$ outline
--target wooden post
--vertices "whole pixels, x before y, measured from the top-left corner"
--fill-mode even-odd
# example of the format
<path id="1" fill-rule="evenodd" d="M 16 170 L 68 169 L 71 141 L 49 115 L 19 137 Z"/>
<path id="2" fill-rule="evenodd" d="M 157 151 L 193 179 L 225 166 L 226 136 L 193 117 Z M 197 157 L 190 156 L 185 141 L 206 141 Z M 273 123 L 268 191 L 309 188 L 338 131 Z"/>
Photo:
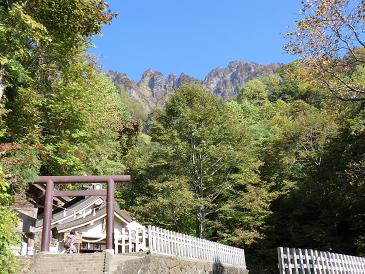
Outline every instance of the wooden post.
<path id="1" fill-rule="evenodd" d="M 115 183 L 113 179 L 108 179 L 107 188 L 107 212 L 106 233 L 106 248 L 110 250 L 114 249 L 113 248 L 114 230 L 114 204 L 115 202 L 114 197 L 115 187 Z"/>
<path id="2" fill-rule="evenodd" d="M 42 235 L 41 248 L 41 252 L 49 252 L 50 247 L 51 231 L 52 206 L 53 202 L 53 197 L 54 183 L 51 179 L 46 182 L 46 188 L 44 206 L 44 213 L 43 222 Z"/>

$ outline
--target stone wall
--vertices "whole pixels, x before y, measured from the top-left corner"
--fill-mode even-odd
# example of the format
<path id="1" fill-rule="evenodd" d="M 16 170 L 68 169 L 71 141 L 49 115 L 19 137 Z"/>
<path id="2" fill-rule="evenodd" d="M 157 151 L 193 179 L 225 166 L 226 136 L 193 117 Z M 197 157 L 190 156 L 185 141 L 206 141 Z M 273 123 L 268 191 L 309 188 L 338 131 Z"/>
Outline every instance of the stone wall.
<path id="1" fill-rule="evenodd" d="M 115 255 L 111 257 L 109 273 L 113 274 L 122 273 L 131 273 L 129 274 L 140 273 L 150 274 L 159 273 L 172 273 L 170 274 L 184 273 L 219 274 L 248 274 L 247 270 L 243 268 L 235 266 L 223 265 L 218 262 L 213 263 L 211 262 L 193 259 L 172 256 L 168 256 L 157 254 L 149 254 L 141 253 L 134 256 L 129 256 L 123 258 L 120 258 L 126 255 Z"/>
<path id="2" fill-rule="evenodd" d="M 243 268 L 235 266 L 223 265 L 218 262 L 213 263 L 211 262 L 194 259 L 156 254 L 150 254 L 143 252 L 139 253 L 123 254 L 114 255 L 108 251 L 103 253 L 85 254 L 38 254 L 34 256 L 22 257 L 18 257 L 19 263 L 19 274 L 25 273 L 36 274 L 75 274 L 82 273 L 105 274 L 117 274 L 121 273 L 136 274 L 158 274 L 169 273 L 174 274 L 178 273 L 201 274 L 248 274 L 247 270 Z"/>

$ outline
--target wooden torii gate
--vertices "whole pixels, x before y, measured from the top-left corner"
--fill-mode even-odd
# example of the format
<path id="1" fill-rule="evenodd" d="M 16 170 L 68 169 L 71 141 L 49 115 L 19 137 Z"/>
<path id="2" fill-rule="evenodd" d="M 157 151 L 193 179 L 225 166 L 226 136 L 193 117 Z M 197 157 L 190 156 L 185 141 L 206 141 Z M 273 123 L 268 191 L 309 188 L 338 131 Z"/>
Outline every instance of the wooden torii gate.
<path id="1" fill-rule="evenodd" d="M 49 252 L 50 247 L 51 227 L 53 197 L 62 197 L 69 196 L 73 197 L 80 196 L 107 196 L 107 205 L 106 238 L 106 248 L 113 250 L 114 234 L 114 215 L 115 199 L 114 195 L 115 191 L 115 182 L 129 182 L 131 178 L 130 175 L 111 175 L 109 176 L 41 176 L 33 182 L 36 184 L 46 184 L 45 198 L 44 203 L 44 212 L 42 233 L 41 246 L 41 252 Z M 65 191 L 54 189 L 54 184 L 65 184 L 68 183 L 107 183 L 107 190 L 87 190 Z"/>

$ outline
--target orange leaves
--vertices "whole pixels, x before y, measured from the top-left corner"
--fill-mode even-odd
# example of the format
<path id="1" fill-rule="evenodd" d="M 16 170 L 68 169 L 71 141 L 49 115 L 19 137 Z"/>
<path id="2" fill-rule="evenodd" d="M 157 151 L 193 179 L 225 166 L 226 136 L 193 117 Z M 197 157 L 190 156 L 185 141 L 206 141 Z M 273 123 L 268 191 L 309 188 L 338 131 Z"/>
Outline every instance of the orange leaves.
<path id="1" fill-rule="evenodd" d="M 21 144 L 13 143 L 0 143 L 0 154 L 3 154 L 13 150 L 15 150 L 22 147 L 22 145 Z"/>

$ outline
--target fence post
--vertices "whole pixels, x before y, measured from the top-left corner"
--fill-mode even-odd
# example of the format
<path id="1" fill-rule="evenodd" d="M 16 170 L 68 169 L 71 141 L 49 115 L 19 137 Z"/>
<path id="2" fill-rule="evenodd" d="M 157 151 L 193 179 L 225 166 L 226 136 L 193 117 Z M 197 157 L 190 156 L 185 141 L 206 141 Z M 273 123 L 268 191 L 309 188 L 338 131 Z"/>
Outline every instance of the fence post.
<path id="1" fill-rule="evenodd" d="M 336 254 L 338 262 L 339 262 L 339 269 L 340 273 L 344 273 L 344 263 L 342 259 L 342 254 Z"/>
<path id="2" fill-rule="evenodd" d="M 344 271 L 348 272 L 352 270 L 349 264 L 349 260 L 348 256 L 341 254 L 343 262 Z"/>
<path id="3" fill-rule="evenodd" d="M 326 252 L 327 257 L 326 255 L 328 262 L 329 260 L 330 270 L 331 268 L 330 272 L 331 271 L 330 273 L 337 273 L 336 267 L 336 263 L 333 257 L 333 254 L 329 252 Z"/>
<path id="4" fill-rule="evenodd" d="M 134 239 L 135 243 L 135 248 L 134 252 L 139 252 L 139 229 L 140 231 L 139 227 L 136 227 L 135 234 L 134 233 L 135 237 L 135 241 Z"/>
<path id="5" fill-rule="evenodd" d="M 299 258 L 300 266 L 301 273 L 305 273 L 304 264 L 304 257 L 302 251 L 302 249 L 298 249 L 299 254 Z"/>
<path id="6" fill-rule="evenodd" d="M 195 253 L 194 246 L 192 241 L 192 237 L 188 235 L 179 234 L 181 235 L 183 250 L 183 254 L 181 255 L 187 257 L 191 257 L 195 258 Z"/>
<path id="7" fill-rule="evenodd" d="M 316 263 L 316 259 L 314 253 L 312 249 L 309 250 L 309 251 L 312 261 L 313 273 L 316 274 L 317 274 L 316 265 L 317 261 Z"/>
<path id="8" fill-rule="evenodd" d="M 146 251 L 147 247 L 146 246 L 146 228 L 147 227 L 143 226 L 142 231 L 142 247 L 143 251 Z"/>
<path id="9" fill-rule="evenodd" d="M 154 235 L 153 228 L 150 224 L 148 227 L 148 236 L 147 234 L 148 239 L 148 243 L 149 251 L 152 252 L 154 251 Z"/>
<path id="10" fill-rule="evenodd" d="M 171 252 L 173 256 L 174 254 L 176 257 L 176 233 L 174 232 L 173 231 L 171 236 L 172 242 L 172 248 Z"/>
<path id="11" fill-rule="evenodd" d="M 122 248 L 122 254 L 126 253 L 125 244 L 126 246 L 125 236 L 126 232 L 125 228 L 122 228 L 121 240 Z"/>
<path id="12" fill-rule="evenodd" d="M 245 254 L 243 249 L 242 251 L 241 260 L 244 267 L 246 268 Z"/>
<path id="13" fill-rule="evenodd" d="M 356 270 L 356 272 L 360 272 L 361 268 L 360 267 L 357 263 L 356 258 L 353 256 L 351 256 L 351 259 L 354 270 Z"/>
<path id="14" fill-rule="evenodd" d="M 188 236 L 187 243 L 188 243 L 187 248 L 189 249 L 187 250 L 192 249 L 193 253 L 193 257 L 196 258 L 198 258 L 198 251 L 197 238 L 192 236 Z"/>
<path id="15" fill-rule="evenodd" d="M 286 248 L 286 252 L 285 252 L 286 254 L 288 266 L 289 273 L 292 274 L 292 267 L 291 260 L 290 249 L 288 248 Z"/>
<path id="16" fill-rule="evenodd" d="M 168 254 L 168 234 L 166 229 L 164 229 L 163 232 L 163 242 L 164 242 L 163 244 L 164 248 L 163 252 L 167 254 Z"/>
<path id="17" fill-rule="evenodd" d="M 131 253 L 133 251 L 132 248 L 132 232 L 129 228 L 128 233 L 128 253 Z"/>
<path id="18" fill-rule="evenodd" d="M 285 268 L 283 254 L 283 249 L 282 247 L 278 247 L 277 249 L 278 255 L 279 271 L 280 274 L 285 274 Z"/>
<path id="19" fill-rule="evenodd" d="M 156 246 L 156 252 L 160 252 L 160 232 L 158 227 L 153 227 L 155 228 L 155 232 Z"/>
<path id="20" fill-rule="evenodd" d="M 203 260 L 204 260 L 204 252 L 205 250 L 204 245 L 204 241 L 203 243 L 204 239 L 200 239 L 200 259 Z"/>
<path id="21" fill-rule="evenodd" d="M 359 272 L 361 273 L 362 270 L 365 270 L 361 265 L 360 262 L 359 262 L 357 257 L 354 257 L 354 261 L 358 270 L 361 270 Z"/>
<path id="22" fill-rule="evenodd" d="M 319 252 L 321 260 L 322 272 L 323 273 L 325 274 L 327 269 L 326 261 L 327 261 L 324 255 L 324 252 L 320 251 Z"/>
<path id="23" fill-rule="evenodd" d="M 350 267 L 351 265 L 351 270 L 354 272 L 357 270 L 354 264 L 353 260 L 353 256 L 348 256 Z"/>
<path id="24" fill-rule="evenodd" d="M 318 269 L 319 274 L 321 274 L 320 261 L 318 254 L 318 251 L 316 250 L 312 251 L 314 252 L 314 254 L 316 262 L 315 267 L 316 265 L 316 269 Z"/>
<path id="25" fill-rule="evenodd" d="M 166 253 L 165 250 L 165 232 L 164 234 L 165 230 L 161 228 L 160 229 L 160 240 L 161 246 L 160 244 L 161 249 L 160 252 L 162 253 Z"/>
<path id="26" fill-rule="evenodd" d="M 359 258 L 358 256 L 358 260 L 360 264 L 361 268 L 362 271 L 365 272 L 365 258 Z"/>
<path id="27" fill-rule="evenodd" d="M 118 254 L 118 249 L 119 247 L 118 242 L 119 238 L 119 234 L 116 234 L 115 232 L 114 241 L 114 254 Z"/>

